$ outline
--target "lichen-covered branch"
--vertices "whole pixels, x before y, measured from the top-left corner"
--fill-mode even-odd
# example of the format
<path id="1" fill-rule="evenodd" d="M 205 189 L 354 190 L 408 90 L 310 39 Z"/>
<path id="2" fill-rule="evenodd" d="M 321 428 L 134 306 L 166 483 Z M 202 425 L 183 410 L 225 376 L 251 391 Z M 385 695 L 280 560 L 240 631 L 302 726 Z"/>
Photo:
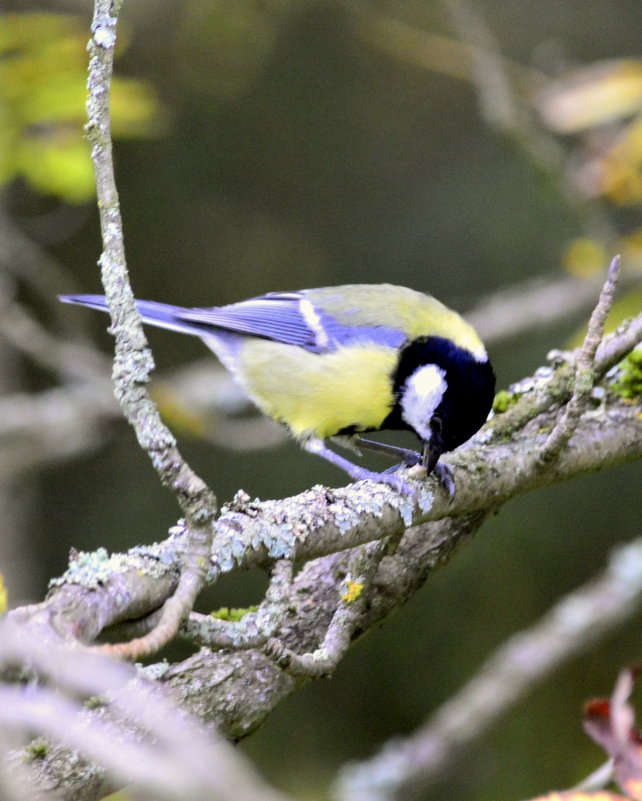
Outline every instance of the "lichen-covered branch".
<path id="1" fill-rule="evenodd" d="M 475 533 L 487 515 L 511 496 L 642 456 L 642 417 L 638 408 L 611 391 L 582 417 L 575 433 L 549 471 L 538 470 L 537 451 L 562 412 L 558 405 L 536 416 L 508 439 L 496 440 L 492 422 L 468 448 L 450 457 L 458 493 L 452 502 L 430 481 L 418 496 L 424 508 L 400 505 L 390 488 L 364 484 L 337 490 L 317 488 L 283 501 L 252 503 L 242 496 L 224 512 L 216 525 L 211 566 L 214 573 L 254 566 L 266 566 L 286 555 L 309 561 L 297 575 L 282 606 L 288 610 L 279 622 L 278 637 L 285 647 L 298 654 L 313 653 L 322 644 L 340 601 L 339 589 L 349 568 L 350 553 L 346 549 L 398 534 L 410 523 L 396 553 L 383 559 L 368 595 L 368 609 L 350 629 L 352 640 L 392 612 L 418 589 L 432 569 L 448 560 L 456 547 Z M 64 577 L 43 606 L 12 612 L 34 636 L 54 625 L 61 635 L 91 641 L 103 627 L 132 618 L 142 618 L 159 607 L 175 586 L 185 532 L 178 526 L 169 539 L 154 548 L 136 548 L 129 556 L 115 556 L 95 563 L 95 556 L 87 556 Z M 183 706 L 233 740 L 253 732 L 277 704 L 306 680 L 289 675 L 257 648 L 241 651 L 200 651 L 180 664 L 158 668 L 158 681 L 168 686 Z M 78 754 L 57 752 L 50 762 L 46 757 L 34 765 L 45 784 L 55 777 L 62 787 L 73 784 L 78 768 Z M 92 773 L 91 792 L 72 797 L 88 801 L 97 800 L 107 787 L 104 769 L 83 762 L 83 771 Z M 544 383 L 566 380 L 566 398 L 573 380 L 562 364 Z M 519 403 L 531 404 L 533 394 L 549 391 L 535 382 Z"/>

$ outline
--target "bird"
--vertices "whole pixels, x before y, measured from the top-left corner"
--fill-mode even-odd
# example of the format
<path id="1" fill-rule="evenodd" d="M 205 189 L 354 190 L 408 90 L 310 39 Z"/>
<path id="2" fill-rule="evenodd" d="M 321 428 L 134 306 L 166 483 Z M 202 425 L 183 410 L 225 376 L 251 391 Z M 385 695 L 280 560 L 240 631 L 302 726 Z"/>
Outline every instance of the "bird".
<path id="1" fill-rule="evenodd" d="M 480 429 L 488 417 L 494 397 L 495 377 L 486 349 L 474 328 L 458 314 L 427 293 L 391 284 L 353 284 L 288 292 L 273 292 L 227 305 L 204 308 L 191 308 L 144 300 L 134 301 L 144 323 L 200 337 L 261 411 L 286 427 L 306 451 L 318 455 L 347 473 L 353 480 L 371 480 L 389 485 L 403 494 L 414 494 L 400 468 L 422 466 L 428 474 L 434 472 L 452 497 L 455 488 L 449 469 L 439 462 L 441 455 L 459 447 Z M 368 470 L 330 449 L 328 441 L 360 453 L 362 449 L 377 451 L 402 461 L 382 473 Z M 386 430 L 411 430 L 419 439 L 419 451 L 365 439 L 361 434 Z M 108 311 L 104 295 L 60 295 L 60 301 Z"/>

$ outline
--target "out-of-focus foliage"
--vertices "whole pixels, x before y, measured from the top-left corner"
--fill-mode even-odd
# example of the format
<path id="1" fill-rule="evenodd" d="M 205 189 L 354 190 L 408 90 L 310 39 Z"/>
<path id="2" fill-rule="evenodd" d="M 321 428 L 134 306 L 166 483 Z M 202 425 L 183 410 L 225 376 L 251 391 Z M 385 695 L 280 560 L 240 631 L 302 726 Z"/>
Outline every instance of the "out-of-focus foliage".
<path id="1" fill-rule="evenodd" d="M 0 573 L 0 616 L 4 612 L 7 606 L 7 594 L 2 575 Z"/>
<path id="2" fill-rule="evenodd" d="M 71 15 L 47 13 L 14 13 L 0 15 L 0 186 L 21 175 L 37 191 L 58 196 L 71 203 L 85 202 L 94 195 L 93 172 L 86 143 L 82 135 L 85 113 L 87 54 L 87 28 L 84 19 Z M 115 77 L 111 95 L 113 133 L 114 137 L 136 137 L 152 135 L 158 131 L 160 123 L 160 108 L 152 88 L 143 81 Z"/>
<path id="3" fill-rule="evenodd" d="M 584 728 L 588 735 L 604 749 L 612 761 L 613 779 L 625 796 L 603 790 L 573 790 L 549 793 L 531 801 L 642 801 L 642 735 L 635 725 L 634 710 L 628 702 L 635 682 L 635 671 L 625 670 L 619 677 L 615 690 L 611 698 L 594 699 L 587 703 L 584 716 Z"/>
<path id="4" fill-rule="evenodd" d="M 567 165 L 568 175 L 578 195 L 590 201 L 596 198 L 603 198 L 616 206 L 638 206 L 642 200 L 642 60 L 620 59 L 597 63 L 570 72 L 551 82 L 536 96 L 535 105 L 545 125 L 557 134 L 574 135 L 577 141 L 571 147 Z M 571 242 L 562 257 L 562 265 L 571 274 L 588 277 L 603 269 L 609 258 L 604 241 L 590 237 L 581 237 Z M 642 228 L 635 228 L 620 238 L 616 246 L 623 255 L 625 267 L 642 263 Z M 635 290 L 618 302 L 610 318 L 611 327 L 615 327 L 625 318 L 637 313 L 640 307 L 640 292 Z"/>
<path id="5" fill-rule="evenodd" d="M 537 98 L 536 106 L 545 124 L 557 133 L 583 135 L 588 138 L 574 177 L 578 185 L 587 196 L 594 197 L 604 196 L 618 204 L 638 204 L 642 199 L 642 61 L 629 59 L 600 62 L 572 72 L 555 81 L 550 82 Z"/>
<path id="6" fill-rule="evenodd" d="M 622 790 L 634 801 L 642 801 L 642 734 L 635 724 L 635 713 L 629 702 L 638 671 L 624 670 L 619 676 L 612 697 L 592 700 L 585 706 L 584 727 L 589 736 L 602 747 L 613 761 L 614 779 Z"/>
<path id="7" fill-rule="evenodd" d="M 576 70 L 557 81 L 550 83 L 538 98 L 537 106 L 546 124 L 552 129 L 560 133 L 576 133 L 638 113 L 642 110 L 642 60 L 616 60 L 607 62 L 601 62 Z"/>
<path id="8" fill-rule="evenodd" d="M 582 237 L 572 241 L 563 256 L 562 263 L 566 271 L 571 274 L 583 277 L 591 276 L 603 269 L 607 259 L 607 255 L 605 247 L 597 240 L 586 237 Z"/>
<path id="9" fill-rule="evenodd" d="M 269 0 L 259 3 L 254 0 L 213 0 L 204 4 L 201 0 L 189 0 L 184 4 L 185 12 L 177 40 L 178 48 L 189 53 L 189 58 L 180 59 L 194 90 L 206 90 L 208 94 L 223 98 L 233 96 L 250 88 L 273 50 L 284 16 L 301 8 L 301 0 Z M 203 75 L 207 75 L 206 85 L 202 80 Z"/>
<path id="10" fill-rule="evenodd" d="M 626 797 L 606 791 L 588 792 L 576 791 L 573 790 L 559 793 L 555 792 L 531 800 L 534 801 L 629 801 L 628 797 Z"/>

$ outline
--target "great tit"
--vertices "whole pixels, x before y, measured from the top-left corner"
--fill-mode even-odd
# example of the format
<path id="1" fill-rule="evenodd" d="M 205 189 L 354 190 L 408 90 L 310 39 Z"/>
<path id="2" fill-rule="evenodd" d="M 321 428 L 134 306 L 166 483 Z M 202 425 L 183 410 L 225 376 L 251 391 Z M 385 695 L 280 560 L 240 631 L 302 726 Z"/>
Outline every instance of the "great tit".
<path id="1" fill-rule="evenodd" d="M 306 451 L 319 455 L 355 478 L 384 482 L 405 493 L 409 487 L 395 470 L 402 466 L 423 465 L 429 473 L 436 469 L 449 491 L 453 492 L 452 482 L 437 460 L 466 441 L 485 423 L 493 401 L 495 378 L 485 349 L 475 330 L 458 314 L 430 296 L 401 286 L 385 285 L 348 285 L 289 292 L 275 292 L 225 306 L 206 308 L 186 308 L 149 301 L 135 301 L 144 323 L 198 336 L 212 350 L 253 401 L 266 414 L 286 426 Z M 330 438 L 359 452 L 359 448 L 373 449 L 402 459 L 402 464 L 380 473 L 370 471 L 333 452 L 325 443 Z M 409 430 L 418 435 L 421 453 L 363 439 L 360 434 L 384 429 Z M 60 300 L 107 311 L 105 297 L 100 295 L 66 295 Z"/>

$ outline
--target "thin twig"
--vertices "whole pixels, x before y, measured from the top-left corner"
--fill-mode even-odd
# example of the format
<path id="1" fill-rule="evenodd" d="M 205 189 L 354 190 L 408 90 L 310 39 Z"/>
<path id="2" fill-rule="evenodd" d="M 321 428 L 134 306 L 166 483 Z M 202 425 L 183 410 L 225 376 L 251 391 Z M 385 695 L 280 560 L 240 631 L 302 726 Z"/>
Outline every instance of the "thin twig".
<path id="1" fill-rule="evenodd" d="M 598 349 L 595 361 L 595 369 L 599 377 L 619 362 L 630 352 L 642 342 L 642 313 L 636 317 L 629 320 L 620 327 L 615 335 L 605 340 Z"/>
<path id="2" fill-rule="evenodd" d="M 126 265 L 122 225 L 112 157 L 109 99 L 118 16 L 123 2 L 96 0 L 89 49 L 90 55 L 87 108 L 88 122 L 86 127 L 95 173 L 103 246 L 100 262 L 102 279 L 112 321 L 112 330 L 115 340 L 115 352 L 113 377 L 116 396 L 127 418 L 134 428 L 140 445 L 148 453 L 163 484 L 173 490 L 184 514 L 189 532 L 189 544 L 184 557 L 180 581 L 175 594 L 166 601 L 159 625 L 149 634 L 125 644 L 102 646 L 105 651 L 123 658 L 135 659 L 156 651 L 175 635 L 182 621 L 186 618 L 203 583 L 210 552 L 213 520 L 216 513 L 216 502 L 212 492 L 184 461 L 178 450 L 173 436 L 161 421 L 159 414 L 146 389 L 153 366 L 153 361 L 134 302 Z"/>
<path id="3" fill-rule="evenodd" d="M 549 464 L 557 457 L 576 429 L 580 418 L 587 407 L 596 378 L 595 361 L 597 350 L 602 340 L 606 319 L 613 304 L 620 268 L 620 257 L 616 256 L 611 262 L 598 302 L 590 318 L 585 339 L 576 359 L 573 392 L 564 412 L 546 441 L 539 454 L 539 460 L 542 465 Z"/>

